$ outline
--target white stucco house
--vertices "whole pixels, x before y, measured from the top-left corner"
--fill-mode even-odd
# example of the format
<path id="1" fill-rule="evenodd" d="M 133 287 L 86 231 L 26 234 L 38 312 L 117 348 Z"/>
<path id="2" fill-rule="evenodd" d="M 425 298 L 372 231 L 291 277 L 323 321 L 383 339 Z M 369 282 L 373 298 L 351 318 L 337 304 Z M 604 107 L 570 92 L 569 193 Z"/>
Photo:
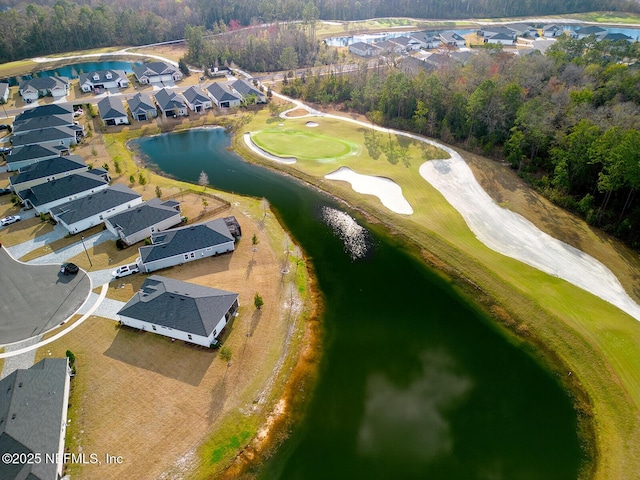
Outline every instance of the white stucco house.
<path id="1" fill-rule="evenodd" d="M 236 239 L 230 229 L 228 223 L 237 222 L 234 216 L 224 219 L 216 219 L 208 222 L 186 226 L 158 233 L 154 233 L 151 237 L 151 245 L 139 247 L 140 259 L 139 264 L 142 271 L 149 272 L 193 261 L 234 251 Z"/>
<path id="2" fill-rule="evenodd" d="M 147 278 L 140 289 L 116 314 L 123 325 L 181 340 L 206 347 L 210 347 L 216 344 L 216 340 L 226 325 L 236 313 L 239 307 L 238 294 L 163 277 L 156 274 Z"/>
<path id="3" fill-rule="evenodd" d="M 59 223 L 68 231 L 73 234 L 80 232 L 99 224 L 103 223 L 105 219 L 142 203 L 142 197 L 138 194 L 123 184 L 117 184 L 91 195 L 65 203 L 50 210 L 51 217 Z"/>

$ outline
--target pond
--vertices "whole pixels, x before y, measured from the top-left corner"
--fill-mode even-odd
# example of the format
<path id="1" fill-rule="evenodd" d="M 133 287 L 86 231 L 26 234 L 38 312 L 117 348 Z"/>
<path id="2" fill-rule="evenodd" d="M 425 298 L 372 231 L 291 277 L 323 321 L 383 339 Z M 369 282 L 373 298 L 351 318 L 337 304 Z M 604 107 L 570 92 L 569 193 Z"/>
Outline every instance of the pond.
<path id="1" fill-rule="evenodd" d="M 60 76 L 64 76 L 71 79 L 78 78 L 81 73 L 87 73 L 91 71 L 112 69 L 113 70 L 122 70 L 126 73 L 132 73 L 135 66 L 142 65 L 142 62 L 110 61 L 97 61 L 95 62 L 84 62 L 72 64 L 48 70 L 37 71 L 38 76 L 43 77 Z M 21 80 L 32 78 L 32 75 L 25 75 L 21 77 L 12 77 L 3 81 L 8 81 L 11 86 L 17 86 Z M 46 69 L 47 63 L 41 63 L 40 68 Z"/>
<path id="2" fill-rule="evenodd" d="M 227 149 L 230 137 L 221 129 L 200 129 L 135 140 L 133 144 L 145 161 L 172 176 L 195 183 L 203 169 L 215 188 L 267 199 L 282 222 L 312 260 L 325 303 L 325 336 L 318 384 L 301 424 L 260 471 L 261 478 L 340 479 L 432 478 L 454 480 L 495 478 L 560 479 L 576 478 L 583 457 L 576 432 L 576 416 L 568 396 L 553 376 L 499 333 L 490 322 L 461 299 L 450 286 L 416 258 L 412 249 L 380 228 L 373 227 L 333 199 L 288 177 L 248 163 Z"/>

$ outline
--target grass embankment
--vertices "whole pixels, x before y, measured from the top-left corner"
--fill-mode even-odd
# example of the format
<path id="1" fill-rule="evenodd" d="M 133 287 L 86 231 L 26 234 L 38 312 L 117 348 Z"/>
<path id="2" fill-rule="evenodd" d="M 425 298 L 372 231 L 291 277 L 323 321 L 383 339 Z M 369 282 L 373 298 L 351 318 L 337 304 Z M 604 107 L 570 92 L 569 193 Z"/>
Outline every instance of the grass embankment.
<path id="1" fill-rule="evenodd" d="M 310 129 L 305 126 L 307 119 L 291 119 L 283 121 L 283 129 L 297 129 L 364 145 L 360 155 L 329 161 L 302 160 L 291 166 L 271 163 L 252 154 L 238 135 L 235 144 L 238 151 L 256 161 L 298 176 L 345 200 L 362 212 L 416 243 L 422 248 L 424 258 L 452 278 L 454 283 L 465 295 L 475 298 L 511 338 L 547 365 L 573 396 L 585 448 L 594 461 L 585 467 L 585 478 L 593 468 L 595 479 L 632 478 L 640 467 L 640 324 L 613 306 L 566 282 L 492 251 L 478 241 L 460 216 L 433 187 L 419 176 L 418 168 L 424 161 L 444 156 L 436 149 L 399 136 L 378 134 L 378 141 L 372 141 L 370 129 L 331 119 L 315 119 L 321 126 Z M 528 202 L 545 206 L 538 209 L 527 208 L 526 202 L 518 200 L 518 190 L 502 189 L 503 202 L 518 204 L 521 213 L 550 234 L 586 251 L 608 265 L 627 286 L 627 290 L 638 301 L 637 282 L 640 271 L 637 257 L 620 245 L 595 233 L 586 225 L 527 190 Z M 397 215 L 386 209 L 376 197 L 356 194 L 347 183 L 324 180 L 323 176 L 344 164 L 359 173 L 389 177 L 401 186 L 405 197 L 414 208 L 412 216 Z M 247 127 L 248 132 L 266 129 L 268 118 L 266 112 L 257 115 Z M 506 169 L 494 169 L 490 174 L 494 183 L 508 182 L 514 174 Z M 294 156 L 303 151 L 294 143 L 290 149 L 279 153 Z M 476 158 L 477 168 L 490 171 L 488 160 Z"/>
<path id="2" fill-rule="evenodd" d="M 286 421 L 280 410 L 292 408 L 287 400 L 279 402 L 291 376 L 300 377 L 300 368 L 310 371 L 318 351 L 307 346 L 319 333 L 313 314 L 309 275 L 301 253 L 282 229 L 264 201 L 215 192 L 227 204 L 219 215 L 235 215 L 241 223 L 244 236 L 233 254 L 188 263 L 158 273 L 171 277 L 240 293 L 240 315 L 227 327 L 223 342 L 232 352 L 231 366 L 219 359 L 220 353 L 171 341 L 166 337 L 139 333 L 126 328 L 117 329 L 113 321 L 93 316 L 61 339 L 39 350 L 36 357 L 61 356 L 69 349 L 76 355 L 77 374 L 72 383 L 69 418 L 73 421 L 67 435 L 67 451 L 107 453 L 126 457 L 123 466 L 70 465 L 69 473 L 80 478 L 181 478 L 191 475 L 207 479 L 224 471 L 241 450 L 248 454 L 247 444 L 259 433 L 269 438 L 262 426 Z M 176 195 L 185 214 L 192 220 L 203 213 L 202 188 L 157 175 L 146 168 L 124 145 L 130 138 L 224 121 L 210 115 L 195 119 L 124 127 L 114 134 L 94 135 L 74 151 L 96 165 L 106 164 L 115 181 L 129 185 L 146 199 L 154 197 L 158 185 L 163 196 Z M 135 275 L 110 283 L 107 298 L 125 302 L 138 290 L 145 276 Z M 133 256 L 138 250 L 131 248 L 120 252 L 111 250 L 102 257 L 115 259 L 117 254 Z M 257 291 L 266 303 L 259 312 L 251 303 Z M 95 265 L 102 262 L 100 252 L 89 250 Z M 215 200 L 207 196 L 211 215 L 204 218 L 214 218 Z M 87 260 L 84 253 L 72 260 L 83 266 Z M 255 253 L 250 242 L 254 233 L 259 241 Z M 303 385 L 310 392 L 310 377 L 303 377 Z M 280 414 L 272 414 L 277 403 Z M 140 175 L 147 181 L 140 186 Z M 170 447 L 165 441 L 172 438 Z"/>

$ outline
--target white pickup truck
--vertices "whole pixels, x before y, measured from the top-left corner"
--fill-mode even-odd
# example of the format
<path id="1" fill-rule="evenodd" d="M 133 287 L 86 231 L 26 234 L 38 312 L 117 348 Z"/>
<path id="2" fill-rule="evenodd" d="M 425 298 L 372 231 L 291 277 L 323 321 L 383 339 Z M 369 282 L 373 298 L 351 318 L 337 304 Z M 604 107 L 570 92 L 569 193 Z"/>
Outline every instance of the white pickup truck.
<path id="1" fill-rule="evenodd" d="M 115 271 L 112 272 L 112 276 L 116 279 L 136 273 L 140 271 L 138 264 L 134 263 L 118 267 Z"/>

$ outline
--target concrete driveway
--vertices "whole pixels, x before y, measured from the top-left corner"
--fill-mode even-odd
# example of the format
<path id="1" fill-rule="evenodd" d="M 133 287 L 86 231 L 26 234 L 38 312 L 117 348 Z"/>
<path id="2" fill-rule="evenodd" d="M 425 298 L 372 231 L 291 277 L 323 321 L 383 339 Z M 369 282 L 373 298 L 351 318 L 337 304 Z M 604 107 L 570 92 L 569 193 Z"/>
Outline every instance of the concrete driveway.
<path id="1" fill-rule="evenodd" d="M 36 336 L 58 325 L 79 309 L 89 295 L 91 284 L 88 276 L 82 270 L 76 275 L 62 275 L 58 264 L 37 266 L 29 265 L 15 261 L 4 248 L 0 248 L 0 344 L 8 344 Z"/>

